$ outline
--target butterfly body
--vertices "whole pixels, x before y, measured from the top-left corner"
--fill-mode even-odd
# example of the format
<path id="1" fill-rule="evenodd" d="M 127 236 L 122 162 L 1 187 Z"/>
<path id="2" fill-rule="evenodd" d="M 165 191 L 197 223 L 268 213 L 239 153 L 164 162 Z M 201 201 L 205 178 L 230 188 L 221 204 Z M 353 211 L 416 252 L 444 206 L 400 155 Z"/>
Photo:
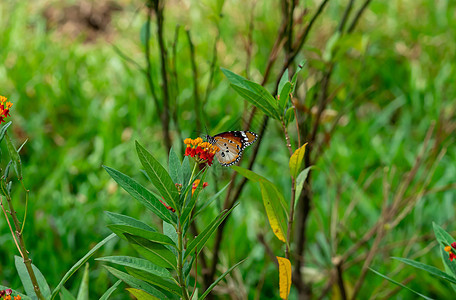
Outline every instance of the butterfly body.
<path id="1" fill-rule="evenodd" d="M 214 136 L 206 136 L 207 141 L 213 145 L 217 146 L 220 150 L 215 154 L 219 163 L 223 166 L 230 166 L 238 162 L 242 156 L 243 150 L 247 147 L 254 143 L 257 139 L 258 135 L 252 132 L 248 131 L 229 131 L 227 132 L 220 133 Z"/>

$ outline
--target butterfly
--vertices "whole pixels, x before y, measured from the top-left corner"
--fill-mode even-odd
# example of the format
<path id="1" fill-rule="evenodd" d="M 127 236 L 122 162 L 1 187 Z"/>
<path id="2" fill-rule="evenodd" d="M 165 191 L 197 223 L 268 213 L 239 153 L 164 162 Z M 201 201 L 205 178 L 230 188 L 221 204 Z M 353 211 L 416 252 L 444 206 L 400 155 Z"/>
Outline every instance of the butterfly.
<path id="1" fill-rule="evenodd" d="M 216 152 L 217 159 L 222 166 L 230 166 L 238 162 L 242 155 L 244 149 L 254 143 L 258 138 L 258 134 L 248 131 L 230 131 L 226 132 L 220 133 L 214 136 L 206 135 L 206 138 L 209 143 L 216 146 L 220 148 L 220 151 Z"/>

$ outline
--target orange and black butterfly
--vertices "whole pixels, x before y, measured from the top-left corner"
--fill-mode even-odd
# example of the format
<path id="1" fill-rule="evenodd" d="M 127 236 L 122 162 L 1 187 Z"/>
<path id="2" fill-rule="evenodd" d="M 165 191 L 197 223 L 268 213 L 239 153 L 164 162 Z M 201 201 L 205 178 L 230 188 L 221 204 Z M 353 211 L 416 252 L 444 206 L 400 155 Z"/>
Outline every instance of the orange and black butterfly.
<path id="1" fill-rule="evenodd" d="M 230 166 L 238 162 L 242 155 L 244 149 L 254 143 L 257 139 L 258 135 L 252 132 L 248 131 L 230 131 L 226 132 L 220 133 L 212 137 L 213 136 L 205 135 L 208 142 L 220 148 L 220 151 L 216 152 L 217 159 L 222 166 Z"/>

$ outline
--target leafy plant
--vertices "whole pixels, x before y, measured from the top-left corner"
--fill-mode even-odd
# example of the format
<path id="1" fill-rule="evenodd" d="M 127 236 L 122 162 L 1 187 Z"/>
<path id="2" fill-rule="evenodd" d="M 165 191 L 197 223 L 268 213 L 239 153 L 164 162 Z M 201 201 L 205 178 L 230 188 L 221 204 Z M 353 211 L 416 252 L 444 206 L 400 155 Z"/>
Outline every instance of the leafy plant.
<path id="1" fill-rule="evenodd" d="M 195 239 L 190 239 L 189 229 L 192 222 L 196 221 L 198 214 L 208 206 L 210 199 L 205 203 L 198 203 L 198 196 L 206 185 L 205 180 L 208 168 L 212 163 L 215 151 L 210 143 L 205 143 L 199 138 L 195 140 L 185 140 L 190 146 L 186 149 L 191 149 L 190 144 L 197 145 L 201 152 L 197 153 L 186 150 L 187 154 L 196 159 L 192 170 L 187 155 L 182 162 L 172 148 L 169 154 L 169 167 L 167 171 L 146 149 L 136 142 L 136 150 L 147 177 L 157 190 L 158 194 L 149 190 L 132 178 L 112 168 L 104 166 L 109 175 L 126 191 L 163 221 L 161 230 L 128 216 L 109 212 L 108 215 L 113 223 L 108 226 L 113 232 L 126 241 L 145 259 L 125 256 L 105 257 L 97 259 L 125 267 L 126 272 L 106 266 L 107 271 L 132 287 L 128 290 L 131 294 L 142 299 L 154 297 L 161 299 L 193 299 L 194 295 L 199 299 L 204 299 L 216 285 L 223 278 L 242 261 L 232 267 L 223 274 L 198 297 L 198 288 L 189 286 L 191 268 L 197 268 L 197 258 L 210 237 L 234 208 L 221 211 Z"/>
<path id="2" fill-rule="evenodd" d="M 420 262 L 405 258 L 393 257 L 394 259 L 416 268 L 427 272 L 435 278 L 445 281 L 451 285 L 454 290 L 456 287 L 456 260 L 452 261 L 456 258 L 456 240 L 447 232 L 437 224 L 433 223 L 434 234 L 437 241 L 445 271 L 443 271 L 435 267 Z M 396 281 L 391 278 L 372 269 L 371 270 L 372 272 L 401 287 L 425 299 L 432 299 Z"/>

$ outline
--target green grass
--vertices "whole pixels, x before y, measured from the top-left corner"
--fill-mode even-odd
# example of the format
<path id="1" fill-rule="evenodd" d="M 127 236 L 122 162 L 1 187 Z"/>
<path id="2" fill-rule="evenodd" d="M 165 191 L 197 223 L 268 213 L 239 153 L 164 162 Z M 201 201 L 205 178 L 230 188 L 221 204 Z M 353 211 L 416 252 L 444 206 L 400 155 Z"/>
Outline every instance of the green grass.
<path id="1" fill-rule="evenodd" d="M 55 29 L 48 30 L 41 11 L 47 2 L 38 3 L 12 2 L 0 4 L 0 72 L 1 94 L 13 102 L 11 130 L 17 145 L 29 139 L 21 153 L 26 186 L 31 190 L 25 234 L 27 246 L 33 260 L 53 288 L 68 269 L 94 245 L 110 233 L 103 210 L 126 214 L 151 222 L 151 216 L 128 195 L 120 190 L 100 166 L 106 164 L 147 184 L 145 178 L 138 172 L 139 162 L 134 150 L 134 140 L 138 140 L 165 165 L 167 154 L 163 143 L 162 132 L 146 82 L 140 71 L 120 57 L 109 43 L 101 39 L 95 43 L 85 44 L 82 37 L 74 39 L 64 36 Z M 326 277 L 331 255 L 342 255 L 373 223 L 380 213 L 382 198 L 382 169 L 387 167 L 395 170 L 391 183 L 391 191 L 396 189 L 403 174 L 410 169 L 430 125 L 442 118 L 448 119 L 447 123 L 437 122 L 436 129 L 445 132 L 443 125 L 454 122 L 456 88 L 454 84 L 456 52 L 454 11 L 456 7 L 451 1 L 373 1 L 347 43 L 349 50 L 340 54 L 332 79 L 331 89 L 342 86 L 330 107 L 337 111 L 344 111 L 345 125 L 338 128 L 314 169 L 314 205 L 309 224 L 309 268 Z M 231 88 L 218 68 L 223 67 L 245 76 L 246 52 L 244 48 L 250 15 L 241 1 L 226 1 L 221 19 L 212 0 L 197 3 L 173 4 L 166 8 L 166 42 L 171 45 L 176 24 L 190 28 L 196 49 L 200 95 L 206 91 L 217 25 L 221 33 L 217 48 L 217 68 L 205 111 L 207 117 L 204 121 L 207 128 L 234 129 L 231 123 L 239 123 L 245 103 Z M 228 266 L 249 257 L 229 279 L 231 284 L 243 286 L 250 300 L 259 293 L 261 299 L 278 298 L 278 273 L 256 236 L 261 231 L 277 255 L 284 255 L 281 246 L 270 230 L 257 185 L 248 184 L 240 199 L 241 205 L 234 210 L 226 229 L 230 236 L 222 245 L 221 264 Z M 383 245 L 432 234 L 432 221 L 446 225 L 449 232 L 454 232 L 454 190 L 425 196 L 402 222 L 387 234 Z M 288 173 L 288 156 L 279 125 L 270 121 L 254 170 L 278 185 L 288 200 L 291 183 L 282 175 Z M 259 1 L 256 6 L 253 56 L 249 73 L 252 80 L 260 83 L 280 20 L 279 4 Z M 196 137 L 193 107 L 193 85 L 189 50 L 184 29 L 181 27 L 177 49 L 179 118 L 184 137 Z M 145 65 L 139 31 L 145 20 L 144 11 L 135 12 L 143 3 L 123 4 L 124 10 L 113 16 L 114 45 L 140 64 Z M 308 88 L 318 79 L 321 62 L 313 48 L 323 52 L 347 2 L 336 1 L 329 4 L 297 59 L 309 57 Z M 2 216 L 0 224 L 0 284 L 18 288 L 21 284 L 14 267 L 15 246 Z M 388 257 L 395 256 L 403 257 L 422 251 L 433 239 L 427 239 L 387 250 L 375 257 L 371 266 L 385 275 L 401 265 Z M 443 186 L 454 182 L 456 153 L 451 135 L 438 146 L 449 146 L 429 186 Z M 453 290 L 425 274 L 418 273 L 408 286 L 426 295 L 442 299 L 451 297 Z M 339 231 L 337 241 L 331 240 L 330 222 L 339 187 L 343 188 L 337 209 L 341 218 L 354 198 L 358 203 L 345 223 L 346 229 Z M 99 296 L 116 280 L 91 259 L 91 295 Z M 208 196 L 227 183 L 232 171 L 216 166 L 210 170 Z M 368 279 L 361 291 L 360 298 L 365 299 L 382 284 L 382 278 L 368 272 Z M 419 258 L 423 262 L 442 268 L 438 249 L 431 249 Z M 124 242 L 104 248 L 103 255 L 135 253 Z M 343 274 L 349 291 L 358 277 L 362 262 Z M 158 90 L 159 62 L 157 45 L 153 39 L 152 46 L 155 83 Z M 14 192 L 19 217 L 24 214 L 21 189 L 17 186 Z M 393 278 L 399 281 L 416 272 L 410 268 L 405 268 Z M 75 294 L 82 274 L 65 285 Z M 215 215 L 219 202 L 202 217 L 206 224 Z M 265 88 L 272 90 L 279 71 L 279 63 Z M 373 172 L 379 172 L 367 189 L 362 188 Z M 2 144 L 1 167 L 8 164 L 3 155 L 7 151 Z M 174 134 L 174 147 L 181 150 L 182 144 Z M 252 130 L 259 131 L 260 117 L 256 118 Z M 399 295 L 404 299 L 415 299 L 403 290 Z M 296 97 L 303 99 L 304 88 L 301 84 Z M 316 283 L 316 290 L 324 287 L 324 280 Z M 263 279 L 264 284 L 260 292 L 255 289 Z M 316 3 L 307 1 L 312 12 Z M 291 136 L 295 137 L 294 127 L 290 126 Z M 253 155 L 250 149 L 245 151 L 245 156 Z M 120 299 L 126 292 L 116 292 Z"/>

